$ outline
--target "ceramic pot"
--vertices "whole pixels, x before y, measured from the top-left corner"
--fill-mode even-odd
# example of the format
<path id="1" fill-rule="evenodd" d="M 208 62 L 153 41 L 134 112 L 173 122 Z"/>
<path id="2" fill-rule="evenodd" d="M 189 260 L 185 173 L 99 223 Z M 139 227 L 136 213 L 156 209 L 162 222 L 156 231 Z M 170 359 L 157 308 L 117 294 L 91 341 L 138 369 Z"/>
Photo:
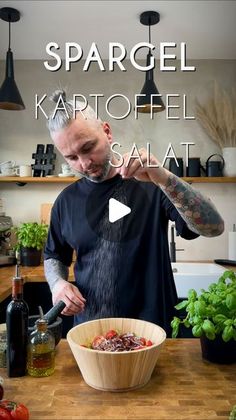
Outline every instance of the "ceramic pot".
<path id="1" fill-rule="evenodd" d="M 207 360 L 214 363 L 225 364 L 231 364 L 236 362 L 236 341 L 233 339 L 225 343 L 221 337 L 222 336 L 218 336 L 213 340 L 209 340 L 207 337 L 203 336 L 200 338 L 202 353 L 202 357 Z"/>
<path id="2" fill-rule="evenodd" d="M 225 163 L 224 170 L 224 176 L 232 176 L 230 177 L 236 176 L 236 147 L 226 147 L 222 149 L 222 152 Z"/>
<path id="3" fill-rule="evenodd" d="M 175 174 L 175 175 L 179 177 L 183 177 L 184 173 L 183 166 L 183 159 L 181 158 L 176 158 L 176 160 L 174 158 L 170 158 L 169 165 L 169 171 Z M 178 165 L 179 166 L 177 166 L 176 162 L 177 159 Z"/>
<path id="4" fill-rule="evenodd" d="M 30 248 L 25 247 L 21 248 L 20 255 L 21 265 L 24 266 L 39 266 L 41 261 L 41 250 L 37 250 L 36 248 Z"/>
<path id="5" fill-rule="evenodd" d="M 201 164 L 200 157 L 194 157 L 188 159 L 188 165 L 186 168 L 186 176 L 189 177 L 200 177 L 201 175 Z"/>

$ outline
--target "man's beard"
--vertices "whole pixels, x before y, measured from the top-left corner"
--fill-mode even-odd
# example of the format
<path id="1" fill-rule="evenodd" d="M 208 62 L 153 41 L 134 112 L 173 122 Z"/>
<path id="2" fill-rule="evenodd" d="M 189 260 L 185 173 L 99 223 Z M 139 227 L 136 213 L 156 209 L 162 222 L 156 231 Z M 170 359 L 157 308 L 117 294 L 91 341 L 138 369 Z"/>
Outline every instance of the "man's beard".
<path id="1" fill-rule="evenodd" d="M 92 169 L 94 172 L 99 169 L 101 170 L 100 174 L 97 176 L 93 176 L 86 172 L 78 172 L 87 179 L 95 183 L 99 183 L 104 181 L 108 175 L 111 167 L 110 163 L 112 155 L 112 153 L 110 147 L 110 145 L 104 160 L 103 164 L 98 165 L 94 165 Z"/>

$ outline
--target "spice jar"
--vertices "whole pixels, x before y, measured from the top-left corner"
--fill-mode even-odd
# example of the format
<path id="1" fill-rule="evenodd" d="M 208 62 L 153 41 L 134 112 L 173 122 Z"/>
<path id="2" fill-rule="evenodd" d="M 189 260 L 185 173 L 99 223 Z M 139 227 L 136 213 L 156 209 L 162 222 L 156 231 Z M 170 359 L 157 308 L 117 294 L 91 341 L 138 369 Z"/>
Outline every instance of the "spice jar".
<path id="1" fill-rule="evenodd" d="M 54 373 L 55 365 L 55 340 L 54 336 L 47 328 L 47 321 L 44 319 L 40 319 L 36 321 L 36 328 L 31 334 L 29 339 L 27 359 L 27 371 L 30 376 L 39 377 L 49 376 Z"/>

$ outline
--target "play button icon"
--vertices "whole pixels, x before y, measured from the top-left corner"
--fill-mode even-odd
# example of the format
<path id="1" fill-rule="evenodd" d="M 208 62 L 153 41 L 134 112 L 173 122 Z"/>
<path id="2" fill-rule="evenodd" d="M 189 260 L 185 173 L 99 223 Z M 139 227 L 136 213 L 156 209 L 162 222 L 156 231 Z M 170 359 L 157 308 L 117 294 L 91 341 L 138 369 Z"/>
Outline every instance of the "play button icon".
<path id="1" fill-rule="evenodd" d="M 112 223 L 113 223 L 131 213 L 131 208 L 125 205 L 119 201 L 113 198 L 110 198 L 109 201 L 109 222 Z"/>
<path id="2" fill-rule="evenodd" d="M 147 183 L 141 183 L 133 179 L 124 179 L 119 175 L 116 176 L 103 182 L 97 184 L 85 179 L 85 184 L 86 188 L 91 187 L 85 202 L 85 211 L 87 222 L 92 231 L 84 231 L 87 225 L 81 223 L 79 231 L 84 235 L 85 239 L 84 245 L 86 249 L 86 242 L 88 237 L 93 233 L 97 236 L 91 236 L 95 242 L 100 239 L 114 243 L 122 243 L 133 240 L 140 236 L 140 232 L 146 232 L 145 227 L 150 218 L 150 200 L 145 188 Z M 80 205 L 77 212 L 84 211 Z"/>

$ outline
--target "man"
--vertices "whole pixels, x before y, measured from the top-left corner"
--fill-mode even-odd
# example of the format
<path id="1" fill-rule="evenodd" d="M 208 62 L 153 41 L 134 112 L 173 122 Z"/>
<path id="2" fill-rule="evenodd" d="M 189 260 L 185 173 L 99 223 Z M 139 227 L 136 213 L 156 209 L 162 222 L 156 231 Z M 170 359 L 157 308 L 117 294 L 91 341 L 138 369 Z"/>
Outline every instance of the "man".
<path id="1" fill-rule="evenodd" d="M 211 202 L 186 183 L 161 166 L 156 158 L 152 155 L 148 166 L 146 149 L 139 150 L 143 165 L 139 159 L 128 159 L 128 154 L 123 155 L 124 164 L 120 167 L 111 150 L 112 132 L 108 123 L 96 118 L 94 111 L 89 107 L 74 118 L 72 102 L 66 101 L 65 92 L 57 91 L 54 96 L 55 103 L 62 97 L 66 108 L 58 111 L 55 116 L 51 116 L 48 124 L 51 136 L 57 148 L 72 169 L 83 175 L 82 179 L 67 187 L 56 200 L 52 209 L 50 229 L 45 250 L 45 274 L 52 292 L 53 303 L 62 300 L 67 304 L 62 314 L 75 316 L 75 324 L 91 319 L 114 316 L 139 318 L 159 324 L 170 334 L 170 322 L 174 314 L 174 308 L 177 298 L 170 261 L 168 242 L 168 220 L 174 221 L 178 232 L 183 238 L 193 239 L 201 235 L 210 237 L 220 235 L 224 229 L 224 223 Z M 113 223 L 109 222 L 108 213 L 108 204 L 111 197 L 133 209 L 130 214 Z M 76 260 L 74 268 L 76 287 L 68 281 L 68 268 L 71 264 L 73 249 L 76 253 Z"/>

